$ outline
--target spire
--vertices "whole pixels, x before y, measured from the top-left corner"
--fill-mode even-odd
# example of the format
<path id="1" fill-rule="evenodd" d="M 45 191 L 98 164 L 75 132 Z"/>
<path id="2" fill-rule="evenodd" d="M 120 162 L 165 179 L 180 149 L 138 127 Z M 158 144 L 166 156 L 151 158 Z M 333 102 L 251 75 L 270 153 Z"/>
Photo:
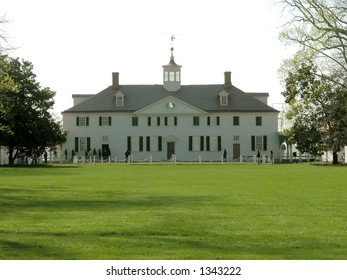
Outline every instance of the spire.
<path id="1" fill-rule="evenodd" d="M 173 34 L 171 37 L 171 49 L 170 47 L 171 52 L 170 61 L 168 65 L 177 66 L 179 66 L 175 63 L 174 59 L 174 55 L 173 53 L 174 49 L 173 45 L 174 45 L 175 36 Z"/>
<path id="2" fill-rule="evenodd" d="M 174 49 L 175 48 L 171 47 L 171 53 L 169 65 L 176 66 L 177 66 L 177 65 L 174 60 L 174 56 L 173 53 Z"/>
<path id="3" fill-rule="evenodd" d="M 170 62 L 166 65 L 163 66 L 164 76 L 163 74 L 164 82 L 164 88 L 169 91 L 176 91 L 180 89 L 181 85 L 180 83 L 181 79 L 181 72 L 180 70 L 181 66 L 176 64 L 174 60 L 174 56 L 173 51 L 174 51 L 173 44 L 175 38 L 173 34 L 171 37 L 171 46 L 170 50 L 171 50 Z"/>

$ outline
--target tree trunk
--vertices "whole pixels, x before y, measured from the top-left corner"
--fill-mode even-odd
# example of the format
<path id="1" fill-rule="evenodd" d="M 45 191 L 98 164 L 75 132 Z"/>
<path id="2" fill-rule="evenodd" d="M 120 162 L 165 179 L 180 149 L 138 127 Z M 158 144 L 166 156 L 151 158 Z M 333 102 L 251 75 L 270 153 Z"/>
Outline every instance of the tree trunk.
<path id="1" fill-rule="evenodd" d="M 338 164 L 338 156 L 337 152 L 333 152 L 333 162 L 332 163 L 334 164 Z"/>
<path id="2" fill-rule="evenodd" d="M 14 165 L 15 157 L 13 156 L 14 148 L 15 147 L 11 146 L 9 148 L 9 158 L 8 156 L 9 164 L 10 166 Z"/>

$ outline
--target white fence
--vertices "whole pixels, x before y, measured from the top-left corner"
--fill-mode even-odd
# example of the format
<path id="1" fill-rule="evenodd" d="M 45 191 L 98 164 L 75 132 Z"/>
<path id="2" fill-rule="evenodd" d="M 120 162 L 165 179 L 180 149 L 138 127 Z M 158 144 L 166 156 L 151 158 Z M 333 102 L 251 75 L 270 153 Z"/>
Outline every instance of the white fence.
<path id="1" fill-rule="evenodd" d="M 165 161 L 154 158 L 151 154 L 148 158 L 137 158 L 131 155 L 127 158 L 122 158 L 120 159 L 116 157 L 100 158 L 93 156 L 86 157 L 84 156 L 73 156 L 73 164 L 89 164 L 104 163 L 108 164 L 126 163 L 130 164 L 131 163 L 147 163 L 151 165 L 153 163 L 164 163 L 177 164 L 177 162 L 194 163 L 200 164 L 207 163 L 218 163 L 222 164 L 239 163 L 264 164 L 273 164 L 273 159 L 266 155 L 262 155 L 261 157 L 256 157 L 256 155 L 248 156 L 240 156 L 239 158 L 231 160 L 229 159 L 225 159 L 222 155 L 214 160 L 204 160 L 200 154 L 197 158 L 195 158 L 190 161 L 179 161 L 176 155 L 172 155 L 171 159 Z"/>

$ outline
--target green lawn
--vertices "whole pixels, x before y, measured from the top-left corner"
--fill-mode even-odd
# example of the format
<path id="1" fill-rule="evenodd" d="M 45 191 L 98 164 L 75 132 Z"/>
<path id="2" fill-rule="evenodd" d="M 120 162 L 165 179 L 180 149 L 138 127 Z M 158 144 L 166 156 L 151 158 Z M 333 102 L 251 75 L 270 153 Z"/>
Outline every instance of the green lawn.
<path id="1" fill-rule="evenodd" d="M 306 164 L 276 165 L 243 165 L 231 164 L 175 165 L 99 164 L 95 165 L 57 165 L 49 167 L 34 167 L 18 168 L 0 167 L 0 259 L 347 259 L 347 166 L 317 166 Z"/>

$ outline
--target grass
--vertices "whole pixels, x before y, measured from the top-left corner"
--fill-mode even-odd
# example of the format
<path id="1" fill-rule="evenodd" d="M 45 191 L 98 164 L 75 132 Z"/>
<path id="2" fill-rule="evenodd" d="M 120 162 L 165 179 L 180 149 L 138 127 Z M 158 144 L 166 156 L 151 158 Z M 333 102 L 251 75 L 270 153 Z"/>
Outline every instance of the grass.
<path id="1" fill-rule="evenodd" d="M 199 259 L 347 259 L 347 167 L 317 166 L 306 164 L 278 165 L 223 165 L 217 164 L 195 165 L 154 165 L 101 164 L 80 166 L 58 165 L 48 167 L 0 168 L 0 259 Z"/>

